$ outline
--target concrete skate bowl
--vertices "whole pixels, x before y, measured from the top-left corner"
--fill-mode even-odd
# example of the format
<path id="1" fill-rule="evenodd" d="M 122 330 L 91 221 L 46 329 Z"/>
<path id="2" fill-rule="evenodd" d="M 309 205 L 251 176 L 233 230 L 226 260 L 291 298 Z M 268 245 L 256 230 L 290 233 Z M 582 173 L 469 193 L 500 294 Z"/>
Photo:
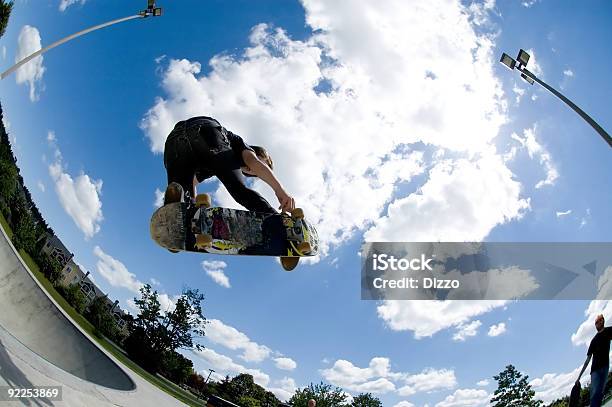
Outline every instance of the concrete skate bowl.
<path id="1" fill-rule="evenodd" d="M 114 390 L 129 391 L 136 389 L 135 384 L 129 376 L 82 332 L 74 324 L 45 292 L 15 252 L 6 235 L 1 230 L 0 235 L 0 381 L 15 382 L 15 373 L 11 374 L 11 368 L 8 358 L 1 356 L 16 346 L 29 350 L 56 367 L 82 380 Z"/>

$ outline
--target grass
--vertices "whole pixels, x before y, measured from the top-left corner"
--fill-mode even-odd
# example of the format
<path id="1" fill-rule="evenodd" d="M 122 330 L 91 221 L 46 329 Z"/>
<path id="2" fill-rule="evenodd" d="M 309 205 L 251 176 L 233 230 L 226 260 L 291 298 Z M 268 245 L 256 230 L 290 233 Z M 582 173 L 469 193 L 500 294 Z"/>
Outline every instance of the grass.
<path id="1" fill-rule="evenodd" d="M 0 213 L 0 223 L 2 226 L 5 232 L 9 237 L 12 240 L 13 232 L 8 223 L 4 217 L 2 213 Z"/>
<path id="2" fill-rule="evenodd" d="M 113 344 L 94 334 L 95 329 L 93 325 L 72 307 L 55 289 L 51 283 L 44 275 L 29 254 L 22 249 L 19 254 L 28 267 L 47 292 L 73 320 L 101 346 L 122 363 L 148 382 L 180 401 L 191 406 L 202 406 L 204 402 L 191 393 L 184 390 L 175 384 L 169 381 L 151 374 L 139 366 L 125 355 Z M 0 223 L 8 236 L 12 238 L 13 232 L 5 218 L 0 213 Z"/>

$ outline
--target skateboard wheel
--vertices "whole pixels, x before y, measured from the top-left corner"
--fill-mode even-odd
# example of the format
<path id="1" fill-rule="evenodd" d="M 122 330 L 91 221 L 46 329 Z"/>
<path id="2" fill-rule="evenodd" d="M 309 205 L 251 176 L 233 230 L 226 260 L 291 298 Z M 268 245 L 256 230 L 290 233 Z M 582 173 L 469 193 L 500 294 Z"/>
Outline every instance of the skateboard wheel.
<path id="1" fill-rule="evenodd" d="M 213 239 L 211 235 L 203 234 L 198 234 L 196 237 L 196 241 L 195 245 L 197 249 L 202 250 L 211 247 Z"/>
<path id="2" fill-rule="evenodd" d="M 299 257 L 295 256 L 296 257 L 280 257 L 280 261 L 282 266 L 285 271 L 292 271 L 296 267 L 299 262 Z"/>
<path id="3" fill-rule="evenodd" d="M 212 206 L 212 203 L 210 195 L 206 194 L 198 194 L 196 197 L 196 205 L 197 207 L 201 207 L 208 208 Z"/>
<path id="4" fill-rule="evenodd" d="M 303 219 L 304 217 L 304 213 L 302 208 L 296 208 L 291 211 L 291 217 L 295 219 Z"/>
<path id="5" fill-rule="evenodd" d="M 310 243 L 308 242 L 301 242 L 300 244 L 299 242 L 297 249 L 299 253 L 304 254 L 308 254 L 312 252 L 312 247 Z"/>

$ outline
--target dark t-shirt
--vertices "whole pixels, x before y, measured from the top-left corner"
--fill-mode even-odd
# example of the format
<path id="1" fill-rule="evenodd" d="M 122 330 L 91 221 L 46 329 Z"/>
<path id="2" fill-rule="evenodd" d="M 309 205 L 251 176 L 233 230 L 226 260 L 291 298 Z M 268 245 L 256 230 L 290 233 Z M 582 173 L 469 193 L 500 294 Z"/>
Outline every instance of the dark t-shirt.
<path id="1" fill-rule="evenodd" d="M 254 151 L 241 137 L 225 129 L 215 119 L 198 117 L 193 119 L 199 119 L 203 124 L 215 129 L 214 131 L 204 130 L 199 134 L 205 133 L 204 138 L 208 145 L 214 145 L 216 148 L 208 150 L 208 153 L 204 154 L 200 152 L 199 157 L 208 157 L 200 162 L 196 171 L 196 176 L 199 182 L 211 177 L 220 173 L 236 170 L 246 165 L 242 156 L 243 150 L 249 150 Z M 214 140 L 208 140 L 211 136 Z"/>
<path id="2" fill-rule="evenodd" d="M 236 157 L 238 166 L 233 169 L 237 169 L 246 165 L 243 159 L 242 154 L 243 150 L 250 150 L 254 152 L 253 148 L 252 148 L 247 144 L 244 141 L 241 137 L 235 134 L 230 131 L 227 131 L 227 137 L 230 143 L 230 145 Z"/>
<path id="3" fill-rule="evenodd" d="M 598 332 L 592 340 L 588 349 L 587 355 L 593 355 L 591 367 L 591 373 L 604 367 L 609 367 L 609 362 L 610 342 L 612 339 L 612 327 L 606 327 L 600 332 Z"/>

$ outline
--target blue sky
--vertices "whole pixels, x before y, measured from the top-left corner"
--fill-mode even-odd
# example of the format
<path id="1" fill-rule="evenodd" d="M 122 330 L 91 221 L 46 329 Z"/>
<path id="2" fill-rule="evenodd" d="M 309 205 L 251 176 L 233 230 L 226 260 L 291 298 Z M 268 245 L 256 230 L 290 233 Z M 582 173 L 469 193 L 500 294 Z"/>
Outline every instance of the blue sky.
<path id="1" fill-rule="evenodd" d="M 4 116 L 24 178 L 44 217 L 99 286 L 126 309 L 140 284 L 153 282 L 168 306 L 184 286 L 199 288 L 206 296 L 203 312 L 210 321 L 203 355 L 189 354 L 199 370 L 234 375 L 246 371 L 282 399 L 298 387 L 322 380 L 342 387 L 352 395 L 371 390 L 388 407 L 485 405 L 495 386 L 491 377 L 511 362 L 530 377 L 539 397 L 547 401 L 568 394 L 593 332 L 594 317 L 599 311 L 612 318 L 609 303 L 584 301 L 470 302 L 429 303 L 360 301 L 359 250 L 362 241 L 478 240 L 497 241 L 609 241 L 611 189 L 609 147 L 585 122 L 545 90 L 524 83 L 497 62 L 502 51 L 514 56 L 520 47 L 531 51 L 530 69 L 576 102 L 610 132 L 609 105 L 612 86 L 609 76 L 612 4 L 595 0 L 580 8 L 567 1 L 397 2 L 374 6 L 369 1 L 217 1 L 158 2 L 165 12 L 162 18 L 129 21 L 85 36 L 59 47 L 0 83 Z M 195 114 L 210 114 L 251 143 L 267 146 L 275 159 L 277 176 L 318 227 L 325 243 L 323 256 L 291 273 L 283 273 L 275 259 L 171 254 L 157 247 L 149 238 L 148 221 L 166 181 L 161 152 L 164 138 L 175 122 Z M 47 1 L 44 5 L 18 0 L 0 46 L 3 65 L 8 68 L 20 53 L 32 52 L 82 28 L 136 13 L 146 1 Z M 215 182 L 199 185 L 220 205 L 235 206 L 225 190 Z M 265 185 L 253 185 L 273 202 L 275 197 Z"/>

